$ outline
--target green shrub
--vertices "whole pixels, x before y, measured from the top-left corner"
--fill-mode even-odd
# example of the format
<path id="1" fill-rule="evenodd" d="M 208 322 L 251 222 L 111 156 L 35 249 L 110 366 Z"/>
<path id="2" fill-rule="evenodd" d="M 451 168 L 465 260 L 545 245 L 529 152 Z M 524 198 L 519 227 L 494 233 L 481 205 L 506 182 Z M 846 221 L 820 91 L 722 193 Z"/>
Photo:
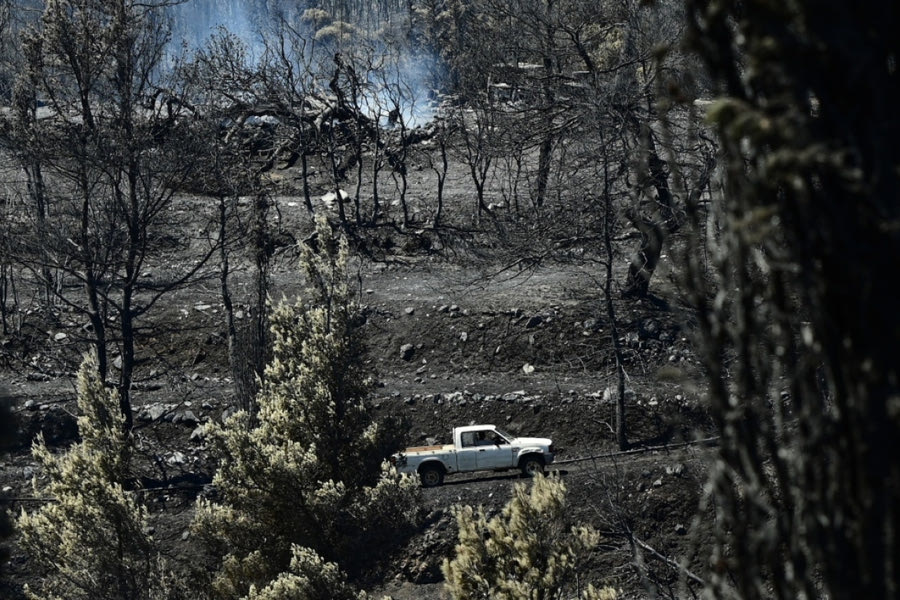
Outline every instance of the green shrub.
<path id="1" fill-rule="evenodd" d="M 83 440 L 58 457 L 52 454 L 41 439 L 33 447 L 33 455 L 42 468 L 43 476 L 35 479 L 35 494 L 51 500 L 29 514 L 23 511 L 17 521 L 21 546 L 46 575 L 37 590 L 25 590 L 30 598 L 53 600 L 139 600 L 170 599 L 178 597 L 178 590 L 148 531 L 146 510 L 123 488 L 131 453 L 131 437 L 124 432 L 124 422 L 115 392 L 106 388 L 99 377 L 95 357 L 89 357 L 83 362 L 78 379 L 79 432 Z"/>
<path id="2" fill-rule="evenodd" d="M 585 600 L 615 600 L 616 592 L 609 588 L 598 590 L 589 585 L 584 587 L 578 578 L 580 564 L 599 541 L 599 534 L 589 526 L 572 526 L 568 517 L 566 502 L 566 488 L 562 480 L 535 476 L 530 492 L 526 484 L 517 484 L 510 501 L 498 516 L 488 519 L 482 509 L 475 510 L 468 506 L 457 506 L 453 510 L 460 530 L 455 558 L 444 562 L 442 569 L 446 580 L 445 587 L 454 600 L 546 600 L 571 598 L 580 593 Z"/>
<path id="3" fill-rule="evenodd" d="M 289 571 L 281 574 L 262 590 L 251 589 L 246 600 L 360 600 L 366 596 L 357 593 L 346 582 L 346 577 L 335 563 L 327 563 L 311 549 L 294 546 Z"/>
<path id="4" fill-rule="evenodd" d="M 252 585 L 261 589 L 289 568 L 297 546 L 310 549 L 323 558 L 355 572 L 368 554 L 357 551 L 362 547 L 387 544 L 392 536 L 410 524 L 417 511 L 418 482 L 398 474 L 385 459 L 400 445 L 396 431 L 376 425 L 367 402 L 369 387 L 362 365 L 358 315 L 349 291 L 347 274 L 348 252 L 346 240 L 334 241 L 327 223 L 321 219 L 316 226 L 323 248 L 319 255 L 305 248 L 301 261 L 311 286 L 310 304 L 282 302 L 272 313 L 273 358 L 266 369 L 255 421 L 243 411 L 207 431 L 220 465 L 213 481 L 219 497 L 214 501 L 199 501 L 195 529 L 224 560 L 213 587 L 222 598 L 237 598 L 247 593 Z"/>

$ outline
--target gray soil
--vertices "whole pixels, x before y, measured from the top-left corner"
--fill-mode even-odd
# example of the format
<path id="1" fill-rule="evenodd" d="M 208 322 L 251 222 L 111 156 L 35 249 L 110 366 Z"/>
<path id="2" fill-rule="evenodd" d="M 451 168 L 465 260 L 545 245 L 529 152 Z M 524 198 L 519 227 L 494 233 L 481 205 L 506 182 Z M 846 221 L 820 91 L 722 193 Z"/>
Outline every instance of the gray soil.
<path id="1" fill-rule="evenodd" d="M 379 382 L 372 402 L 375 418 L 397 414 L 409 419 L 409 444 L 448 439 L 452 426 L 490 422 L 519 434 L 551 437 L 561 450 L 552 471 L 567 483 L 572 518 L 594 525 L 605 537 L 586 563 L 586 580 L 622 589 L 626 598 L 653 595 L 655 589 L 677 589 L 681 575 L 665 559 L 695 567 L 701 562 L 710 522 L 697 509 L 711 456 L 707 444 L 683 444 L 714 435 L 703 401 L 701 378 L 674 290 L 666 282 L 668 259 L 661 268 L 657 301 L 616 300 L 619 327 L 626 354 L 628 429 L 633 451 L 619 454 L 612 431 L 615 364 L 606 315 L 594 268 L 577 264 L 553 264 L 519 273 L 506 262 L 451 253 L 402 252 L 399 247 L 377 260 L 360 260 L 357 281 L 366 321 L 367 363 Z M 136 438 L 155 535 L 170 556 L 190 569 L 202 564 L 201 553 L 188 532 L 195 499 L 216 468 L 202 440 L 190 435 L 201 422 L 220 419 L 232 404 L 220 298 L 215 280 L 171 296 L 160 312 L 163 318 L 192 328 L 145 342 L 139 351 L 157 358 L 140 371 L 135 393 Z M 0 461 L 0 486 L 13 498 L 12 511 L 28 510 L 42 500 L 34 497 L 30 479 L 40 475 L 27 449 L 33 436 L 42 431 L 52 446 L 62 449 L 75 438 L 73 366 L 83 348 L 72 327 L 67 343 L 56 342 L 47 330 L 29 345 L 3 342 L 7 353 L 21 355 L 7 362 L 2 393 L 13 399 L 23 428 L 19 447 Z M 452 554 L 457 530 L 449 509 L 455 504 L 482 505 L 492 515 L 509 500 L 512 487 L 525 482 L 517 472 L 451 476 L 442 487 L 423 490 L 424 524 L 416 534 L 374 564 L 361 587 L 399 599 L 445 599 L 439 565 Z M 13 543 L 12 557 L 0 588 L 0 598 L 21 598 L 21 584 L 41 576 Z M 303 289 L 289 251 L 276 259 L 271 297 L 293 296 Z M 300 240 L 311 225 L 298 198 L 281 197 L 284 224 Z M 233 284 L 240 294 L 247 290 L 249 274 L 239 273 Z M 657 554 L 635 544 L 637 538 Z"/>

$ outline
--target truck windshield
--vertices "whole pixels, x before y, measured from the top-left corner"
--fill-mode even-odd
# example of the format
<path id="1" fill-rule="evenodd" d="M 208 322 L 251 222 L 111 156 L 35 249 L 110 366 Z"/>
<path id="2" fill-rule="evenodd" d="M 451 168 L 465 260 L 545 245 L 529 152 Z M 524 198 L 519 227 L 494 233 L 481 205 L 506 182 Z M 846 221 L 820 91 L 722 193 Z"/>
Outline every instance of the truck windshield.
<path id="1" fill-rule="evenodd" d="M 508 443 L 516 436 L 513 436 L 495 427 L 495 431 L 498 435 L 503 437 L 506 441 L 506 443 Z"/>

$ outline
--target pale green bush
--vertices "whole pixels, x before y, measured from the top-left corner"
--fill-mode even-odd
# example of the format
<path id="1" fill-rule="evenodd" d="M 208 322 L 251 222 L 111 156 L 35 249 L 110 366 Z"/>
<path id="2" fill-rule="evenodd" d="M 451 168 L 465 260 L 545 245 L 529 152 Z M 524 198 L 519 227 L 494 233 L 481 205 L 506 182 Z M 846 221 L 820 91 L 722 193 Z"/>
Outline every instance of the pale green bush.
<path id="1" fill-rule="evenodd" d="M 195 529 L 224 560 L 213 587 L 222 598 L 238 598 L 249 592 L 251 584 L 261 590 L 290 567 L 296 545 L 311 549 L 325 560 L 352 569 L 359 568 L 364 557 L 359 548 L 377 544 L 382 548 L 388 539 L 409 525 L 417 512 L 418 482 L 397 473 L 385 460 L 400 442 L 394 431 L 374 424 L 367 401 L 369 387 L 362 366 L 357 310 L 352 301 L 347 278 L 348 250 L 346 240 L 334 241 L 327 223 L 321 219 L 316 226 L 323 251 L 318 255 L 305 248 L 301 262 L 311 285 L 310 304 L 282 302 L 271 314 L 273 357 L 266 369 L 255 422 L 247 413 L 238 413 L 223 424 L 206 430 L 220 465 L 213 481 L 219 497 L 214 501 L 199 501 Z"/>
<path id="2" fill-rule="evenodd" d="M 30 598 L 52 600 L 150 600 L 179 597 L 178 586 L 160 556 L 152 538 L 147 532 L 147 511 L 124 488 L 131 450 L 131 442 L 123 427 L 124 419 L 119 409 L 116 393 L 106 388 L 97 374 L 96 358 L 90 357 L 83 362 L 78 379 L 78 405 L 82 415 L 77 421 L 82 441 L 58 456 L 52 454 L 41 439 L 34 444 L 33 453 L 42 469 L 43 477 L 35 480 L 35 494 L 51 500 L 31 513 L 22 512 L 17 521 L 21 547 L 46 575 L 37 590 L 25 590 Z"/>
<path id="3" fill-rule="evenodd" d="M 281 574 L 263 589 L 258 591 L 255 587 L 250 590 L 247 600 L 360 600 L 366 596 L 358 593 L 346 583 L 346 578 L 337 565 L 325 561 L 311 549 L 294 546 L 289 570 Z"/>
<path id="4" fill-rule="evenodd" d="M 610 588 L 596 589 L 579 583 L 579 568 L 589 552 L 597 545 L 600 537 L 590 526 L 571 526 L 566 505 L 566 487 L 561 480 L 536 476 L 530 491 L 525 483 L 516 485 L 511 499 L 498 516 L 488 519 L 483 510 L 465 506 L 453 508 L 460 532 L 455 557 L 444 562 L 442 569 L 446 580 L 445 587 L 454 600 L 559 600 L 579 595 L 586 600 L 615 600 L 616 592 Z"/>

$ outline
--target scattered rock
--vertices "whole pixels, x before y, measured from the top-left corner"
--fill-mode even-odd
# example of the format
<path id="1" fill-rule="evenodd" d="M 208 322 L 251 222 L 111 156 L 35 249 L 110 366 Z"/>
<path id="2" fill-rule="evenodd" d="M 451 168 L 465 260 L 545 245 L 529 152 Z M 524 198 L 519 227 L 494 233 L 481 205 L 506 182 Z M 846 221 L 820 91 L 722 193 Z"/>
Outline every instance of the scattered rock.
<path id="1" fill-rule="evenodd" d="M 406 315 L 413 315 L 415 312 L 415 308 L 413 307 L 406 307 L 404 311 Z"/>
<path id="2" fill-rule="evenodd" d="M 525 325 L 526 329 L 530 329 L 536 327 L 541 324 L 544 320 L 542 316 L 538 315 L 534 315 L 528 319 Z"/>
<path id="3" fill-rule="evenodd" d="M 535 369 L 536 368 L 532 365 L 527 363 L 523 365 L 522 369 L 523 373 L 527 374 L 531 374 L 534 373 Z"/>
<path id="4" fill-rule="evenodd" d="M 160 403 L 156 403 L 145 406 L 138 416 L 138 419 L 142 421 L 149 421 L 151 422 L 161 420 L 171 408 L 170 407 Z"/>
<path id="5" fill-rule="evenodd" d="M 411 344 L 405 344 L 400 347 L 401 358 L 406 361 L 408 361 L 412 359 L 415 352 L 415 347 Z"/>
<path id="6" fill-rule="evenodd" d="M 644 339 L 658 339 L 662 330 L 662 326 L 658 320 L 651 318 L 643 320 L 639 325 L 638 324 L 640 337 Z"/>
<path id="7" fill-rule="evenodd" d="M 508 402 L 515 402 L 526 395 L 524 390 L 520 390 L 518 391 L 510 392 L 505 394 L 501 397 L 503 401 Z"/>
<path id="8" fill-rule="evenodd" d="M 59 332 L 54 335 L 53 339 L 58 342 L 64 340 L 68 337 L 66 333 L 63 332 Z"/>
<path id="9" fill-rule="evenodd" d="M 32 412 L 20 414 L 20 430 L 17 441 L 17 448 L 28 448 L 37 435 L 41 434 L 48 446 L 58 446 L 67 444 L 78 437 L 77 418 L 68 412 L 52 406 L 35 404 Z M 34 410 L 38 408 L 42 410 Z"/>
<path id="10" fill-rule="evenodd" d="M 193 411 L 189 410 L 180 411 L 173 416 L 172 422 L 184 424 L 190 426 L 197 425 L 200 421 L 200 420 Z"/>
<path id="11" fill-rule="evenodd" d="M 681 463 L 677 463 L 666 467 L 666 474 L 674 476 L 681 476 L 684 471 L 684 465 Z"/>
<path id="12" fill-rule="evenodd" d="M 464 331 L 460 333 L 460 338 L 459 336 L 460 341 L 465 342 L 467 342 L 468 338 L 468 333 Z"/>
<path id="13" fill-rule="evenodd" d="M 676 534 L 680 535 L 684 535 L 687 531 L 685 526 L 681 523 L 677 523 L 674 528 Z"/>
<path id="14" fill-rule="evenodd" d="M 450 403 L 454 403 L 462 406 L 464 401 L 464 396 L 462 392 L 457 391 L 446 395 L 446 400 Z"/>

